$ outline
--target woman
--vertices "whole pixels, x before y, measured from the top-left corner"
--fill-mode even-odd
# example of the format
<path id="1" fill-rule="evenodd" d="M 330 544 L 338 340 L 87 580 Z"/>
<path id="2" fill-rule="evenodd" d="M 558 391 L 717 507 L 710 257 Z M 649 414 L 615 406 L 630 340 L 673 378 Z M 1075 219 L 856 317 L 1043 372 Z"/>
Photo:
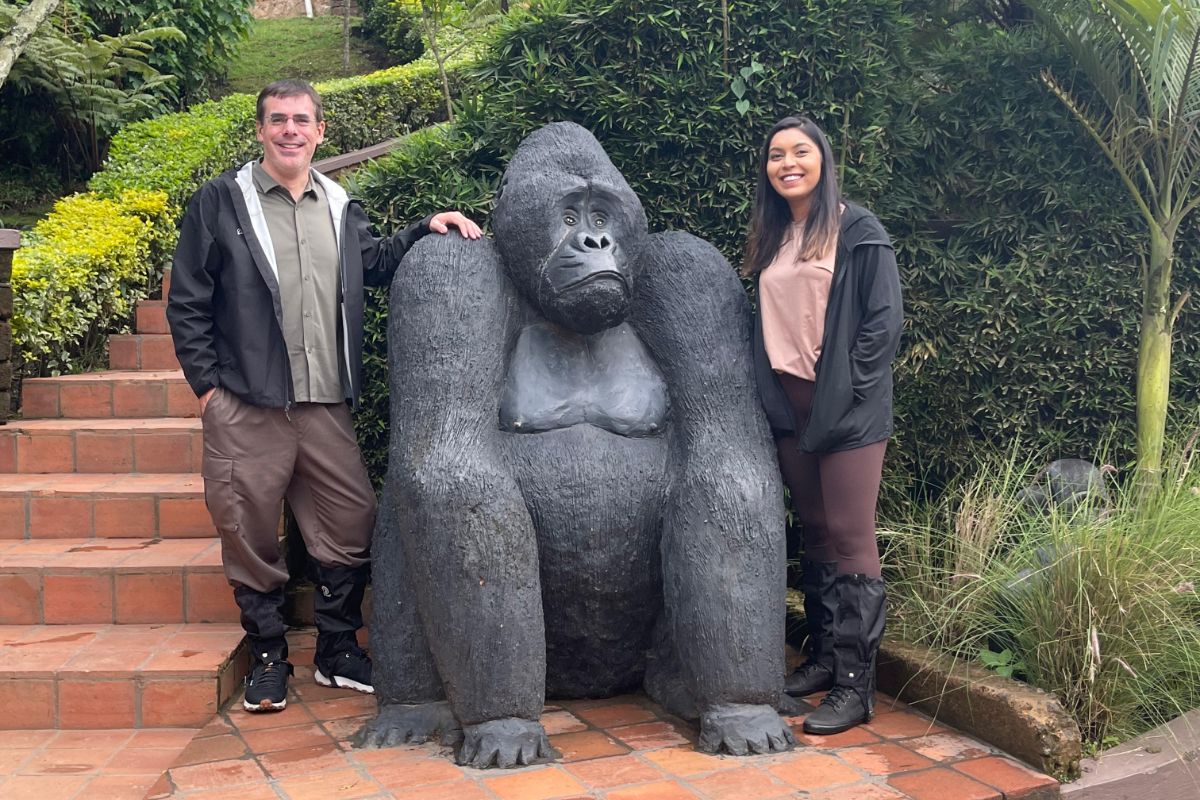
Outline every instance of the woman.
<path id="1" fill-rule="evenodd" d="M 803 529 L 802 585 L 811 640 L 810 658 L 787 679 L 786 690 L 796 697 L 829 690 L 819 707 L 805 719 L 804 730 L 811 734 L 835 734 L 873 717 L 875 660 L 884 626 L 885 597 L 875 533 L 875 512 L 886 442 L 892 431 L 892 361 L 897 349 L 902 319 L 901 288 L 891 240 L 874 214 L 840 197 L 833 155 L 823 131 L 807 118 L 785 117 L 771 128 L 763 146 L 743 274 L 756 280 L 759 302 L 755 339 L 755 367 L 762 401 L 777 442 L 779 463 Z"/>

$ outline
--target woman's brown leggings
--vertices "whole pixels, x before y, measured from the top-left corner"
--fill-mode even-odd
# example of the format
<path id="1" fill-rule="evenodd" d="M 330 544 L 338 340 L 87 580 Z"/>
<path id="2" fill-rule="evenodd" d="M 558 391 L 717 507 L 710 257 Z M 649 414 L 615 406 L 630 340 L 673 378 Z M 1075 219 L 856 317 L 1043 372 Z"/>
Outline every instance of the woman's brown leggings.
<path id="1" fill-rule="evenodd" d="M 798 437 L 785 437 L 777 441 L 778 457 L 783 477 L 790 491 L 794 510 L 802 525 L 805 558 L 818 562 L 837 562 L 839 574 L 862 574 L 874 577 L 881 577 L 879 553 L 875 533 L 875 518 L 886 440 L 850 450 L 825 453 L 808 453 L 800 450 Z M 801 433 L 807 423 L 812 405 L 815 383 L 786 374 L 779 374 Z"/>

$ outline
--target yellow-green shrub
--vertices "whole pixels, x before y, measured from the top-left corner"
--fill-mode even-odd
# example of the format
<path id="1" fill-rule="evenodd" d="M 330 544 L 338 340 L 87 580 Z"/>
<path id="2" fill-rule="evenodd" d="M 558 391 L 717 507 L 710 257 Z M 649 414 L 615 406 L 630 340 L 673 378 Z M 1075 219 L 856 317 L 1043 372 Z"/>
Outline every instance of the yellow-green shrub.
<path id="1" fill-rule="evenodd" d="M 92 193 L 75 194 L 57 202 L 51 215 L 37 223 L 14 258 L 12 280 L 14 295 L 13 335 L 15 348 L 26 363 L 26 374 L 40 374 L 102 366 L 106 334 L 127 324 L 137 300 L 147 296 L 152 274 L 151 265 L 161 263 L 167 243 L 173 238 L 174 220 L 165 193 L 130 189 L 111 199 Z"/>

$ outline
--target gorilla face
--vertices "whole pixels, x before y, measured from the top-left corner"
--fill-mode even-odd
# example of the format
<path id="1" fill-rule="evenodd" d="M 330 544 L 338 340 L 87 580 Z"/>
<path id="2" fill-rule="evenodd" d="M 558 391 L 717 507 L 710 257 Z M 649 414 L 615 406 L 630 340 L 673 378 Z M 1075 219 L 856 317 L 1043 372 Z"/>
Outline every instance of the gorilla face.
<path id="1" fill-rule="evenodd" d="M 646 220 L 640 202 L 589 132 L 572 123 L 555 123 L 526 138 L 507 168 L 493 218 L 493 230 L 508 273 L 518 289 L 549 321 L 583 334 L 591 334 L 622 323 L 627 317 L 636 279 L 637 254 L 646 235 Z"/>
<path id="2" fill-rule="evenodd" d="M 619 198 L 612 192 L 602 187 L 588 185 L 568 192 L 558 201 L 558 244 L 541 267 L 537 290 L 538 304 L 552 321 L 582 333 L 594 333 L 621 323 L 627 316 L 632 293 L 632 276 L 622 243 L 627 237 L 625 221 L 618 212 Z"/>

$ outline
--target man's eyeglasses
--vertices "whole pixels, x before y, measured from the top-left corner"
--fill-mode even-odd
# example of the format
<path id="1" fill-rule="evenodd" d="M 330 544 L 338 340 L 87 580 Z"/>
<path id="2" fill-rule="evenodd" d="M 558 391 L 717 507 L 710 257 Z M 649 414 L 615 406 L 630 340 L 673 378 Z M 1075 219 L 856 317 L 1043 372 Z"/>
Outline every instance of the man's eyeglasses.
<path id="1" fill-rule="evenodd" d="M 309 115 L 303 114 L 289 115 L 277 113 L 268 115 L 266 122 L 267 125 L 273 127 L 284 127 L 290 119 L 296 127 L 302 129 L 311 127 L 315 124 L 314 120 Z"/>

